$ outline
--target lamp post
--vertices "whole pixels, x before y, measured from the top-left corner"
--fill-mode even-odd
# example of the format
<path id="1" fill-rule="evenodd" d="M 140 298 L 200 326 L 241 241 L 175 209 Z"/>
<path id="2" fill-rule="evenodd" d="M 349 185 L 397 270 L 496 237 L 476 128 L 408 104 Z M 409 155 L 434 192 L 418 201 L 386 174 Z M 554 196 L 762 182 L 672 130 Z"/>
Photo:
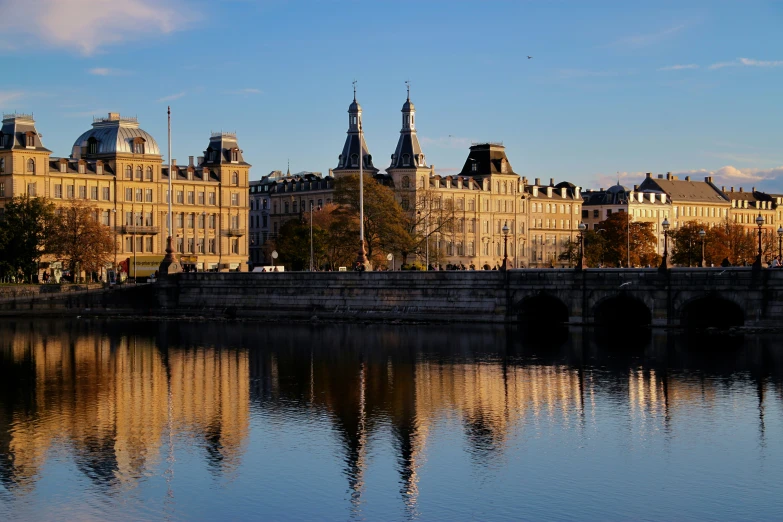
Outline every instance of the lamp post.
<path id="1" fill-rule="evenodd" d="M 502 231 L 504 239 L 504 256 L 501 270 L 505 271 L 508 270 L 508 264 L 507 245 L 509 229 L 507 222 L 505 222 Z"/>
<path id="2" fill-rule="evenodd" d="M 116 218 L 117 220 L 116 212 L 116 208 L 113 208 L 112 210 L 114 225 L 114 267 L 115 279 L 117 276 L 117 227 Z"/>
<path id="3" fill-rule="evenodd" d="M 314 261 L 313 240 L 313 213 L 314 205 L 312 201 L 310 204 L 310 272 L 314 271 Z M 318 206 L 317 210 L 320 210 L 320 206 Z"/>
<path id="4" fill-rule="evenodd" d="M 766 267 L 762 260 L 762 227 L 764 223 L 764 219 L 760 212 L 755 221 L 758 227 L 758 253 L 756 259 L 751 267 L 755 272 Z"/>
<path id="5" fill-rule="evenodd" d="M 699 234 L 701 241 L 701 259 L 699 265 L 699 267 L 706 267 L 705 252 L 705 239 L 706 233 L 704 229 L 699 230 Z"/>
<path id="6" fill-rule="evenodd" d="M 662 273 L 667 273 L 671 269 L 671 265 L 668 256 L 668 230 L 670 226 L 669 222 L 666 217 L 661 225 L 664 231 L 664 251 L 661 264 L 659 267 L 659 271 Z"/>
<path id="7" fill-rule="evenodd" d="M 581 271 L 587 267 L 584 250 L 584 244 L 585 232 L 587 227 L 583 222 L 578 225 L 579 232 L 580 250 L 579 255 L 579 259 L 575 268 L 577 271 Z"/>
<path id="8" fill-rule="evenodd" d="M 779 264 L 783 259 L 783 225 L 782 225 L 778 228 L 777 232 L 779 239 L 779 253 L 778 258 Z"/>

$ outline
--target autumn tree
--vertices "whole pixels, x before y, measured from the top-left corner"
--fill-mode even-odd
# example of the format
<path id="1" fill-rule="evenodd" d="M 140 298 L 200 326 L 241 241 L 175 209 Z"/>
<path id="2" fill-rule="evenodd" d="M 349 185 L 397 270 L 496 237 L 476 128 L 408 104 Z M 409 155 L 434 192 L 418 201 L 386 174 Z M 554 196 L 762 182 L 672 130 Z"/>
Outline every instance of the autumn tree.
<path id="1" fill-rule="evenodd" d="M 596 232 L 601 234 L 603 262 L 608 265 L 615 266 L 625 266 L 630 261 L 631 266 L 657 265 L 660 258 L 656 251 L 656 237 L 652 227 L 653 223 L 629 221 L 629 215 L 625 212 L 618 212 L 611 215 L 596 225 Z"/>
<path id="2" fill-rule="evenodd" d="M 98 272 L 110 262 L 114 254 L 115 248 L 115 240 L 111 229 L 99 222 L 100 210 L 82 201 L 74 200 L 69 206 L 59 209 L 57 222 L 52 235 L 52 253 L 74 274 L 75 278 L 79 278 L 81 271 L 88 273 Z"/>
<path id="3" fill-rule="evenodd" d="M 318 229 L 324 232 L 324 247 L 323 256 L 317 259 L 317 266 L 322 267 L 326 266 L 334 271 L 341 266 L 351 267 L 358 254 L 357 241 L 359 234 L 359 218 L 351 213 L 341 212 L 339 206 L 332 203 L 326 205 L 319 210 L 313 213 L 313 224 L 314 230 Z"/>
<path id="4" fill-rule="evenodd" d="M 371 175 L 365 174 L 363 182 L 364 190 L 364 217 L 365 247 L 369 260 L 380 256 L 381 252 L 394 252 L 407 247 L 411 241 L 408 222 L 400 205 L 396 200 L 393 190 L 377 182 Z M 359 217 L 359 175 L 346 175 L 335 179 L 334 202 L 342 207 L 337 211 L 350 216 Z M 359 242 L 357 237 L 355 241 L 355 248 L 358 252 Z"/>
<path id="5" fill-rule="evenodd" d="M 276 242 L 280 264 L 284 265 L 290 270 L 297 271 L 308 270 L 310 265 L 310 225 L 308 221 L 297 219 L 291 219 L 282 224 Z M 319 227 L 314 226 L 312 232 L 313 257 L 315 266 L 319 266 L 317 261 L 323 258 L 326 250 L 325 243 L 325 231 Z"/>
<path id="6" fill-rule="evenodd" d="M 698 266 L 702 256 L 702 244 L 700 235 L 700 231 L 706 229 L 704 224 L 694 221 L 687 221 L 675 230 L 669 230 L 669 236 L 671 255 L 671 261 L 676 265 L 688 267 L 689 266 Z M 705 230 L 705 241 L 707 231 Z"/>
<path id="7" fill-rule="evenodd" d="M 45 198 L 32 198 L 25 195 L 15 197 L 5 205 L 5 210 L 0 221 L 0 273 L 4 276 L 21 276 L 28 281 L 32 281 L 34 276 L 37 272 L 37 266 L 43 256 L 51 251 L 52 237 L 52 231 L 56 224 L 55 206 Z"/>

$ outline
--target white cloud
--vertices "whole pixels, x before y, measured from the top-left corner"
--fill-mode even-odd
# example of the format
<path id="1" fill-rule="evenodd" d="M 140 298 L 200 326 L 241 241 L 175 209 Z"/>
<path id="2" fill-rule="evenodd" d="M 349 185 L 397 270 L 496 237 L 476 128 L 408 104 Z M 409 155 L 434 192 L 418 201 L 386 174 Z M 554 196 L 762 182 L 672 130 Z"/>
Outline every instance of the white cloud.
<path id="1" fill-rule="evenodd" d="M 9 103 L 13 101 L 21 99 L 25 94 L 23 91 L 6 91 L 0 90 L 0 107 L 4 106 Z"/>
<path id="2" fill-rule="evenodd" d="M 739 168 L 729 165 L 714 170 L 702 169 L 672 172 L 678 179 L 682 180 L 687 176 L 691 176 L 692 180 L 703 181 L 705 177 L 712 177 L 714 185 L 721 186 L 734 186 L 738 188 L 738 183 L 753 183 L 757 189 L 771 191 L 783 192 L 780 186 L 780 182 L 783 178 L 783 166 L 768 168 Z M 616 184 L 619 178 L 620 183 L 628 188 L 641 184 L 647 175 L 643 172 L 622 172 L 611 175 L 603 174 L 596 175 L 594 179 L 595 187 L 607 188 Z M 652 175 L 657 178 L 657 173 Z"/>
<path id="3" fill-rule="evenodd" d="M 105 46 L 135 39 L 142 39 L 173 32 L 187 27 L 198 18 L 192 5 L 180 0 L 0 0 L 0 34 L 15 41 L 20 35 L 30 45 L 41 43 L 50 47 L 62 47 L 76 50 L 88 56 Z"/>
<path id="4" fill-rule="evenodd" d="M 771 61 L 760 60 L 745 58 L 739 58 L 735 60 L 727 62 L 720 62 L 710 65 L 709 69 L 713 70 L 728 67 L 763 67 L 767 68 L 772 67 L 779 67 L 783 66 L 783 60 Z"/>
<path id="5" fill-rule="evenodd" d="M 695 64 L 678 64 L 676 65 L 664 67 L 657 69 L 660 71 L 687 70 L 688 69 L 697 69 L 699 66 Z"/>
<path id="6" fill-rule="evenodd" d="M 118 69 L 109 68 L 101 67 L 97 67 L 88 70 L 88 74 L 99 76 L 121 76 L 130 74 L 129 71 Z"/>
<path id="7" fill-rule="evenodd" d="M 183 91 L 178 93 L 166 96 L 158 99 L 157 102 L 163 102 L 175 100 L 181 98 L 187 94 Z"/>

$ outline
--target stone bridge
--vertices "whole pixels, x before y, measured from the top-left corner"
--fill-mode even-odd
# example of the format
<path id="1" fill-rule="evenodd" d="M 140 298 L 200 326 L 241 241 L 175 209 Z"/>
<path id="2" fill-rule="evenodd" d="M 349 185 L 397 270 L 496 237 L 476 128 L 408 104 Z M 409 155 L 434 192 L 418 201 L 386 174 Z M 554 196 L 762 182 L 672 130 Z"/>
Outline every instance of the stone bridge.
<path id="1" fill-rule="evenodd" d="M 705 327 L 756 326 L 783 326 L 783 269 L 754 272 L 749 268 L 726 268 L 676 268 L 663 275 L 656 269 L 590 269 L 580 272 L 567 269 L 521 269 L 507 271 L 366 272 L 202 273 L 180 274 L 157 283 L 157 312 L 161 314 L 259 318 L 278 320 L 317 318 L 321 320 L 377 320 L 479 322 L 525 322 L 533 325 L 574 324 L 632 326 L 636 325 Z"/>

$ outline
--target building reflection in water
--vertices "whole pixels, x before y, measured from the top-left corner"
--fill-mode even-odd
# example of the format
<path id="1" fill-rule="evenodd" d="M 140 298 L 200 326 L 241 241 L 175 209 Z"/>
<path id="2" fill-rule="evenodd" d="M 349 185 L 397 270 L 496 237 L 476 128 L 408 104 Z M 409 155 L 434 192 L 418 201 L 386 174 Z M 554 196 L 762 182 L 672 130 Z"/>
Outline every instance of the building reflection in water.
<path id="1" fill-rule="evenodd" d="M 755 340 L 740 347 L 723 347 L 722 355 L 689 349 L 660 334 L 626 337 L 622 345 L 607 348 L 599 338 L 577 331 L 535 337 L 511 328 L 403 328 L 387 326 L 283 326 L 232 324 L 0 322 L 0 479 L 7 490 L 21 494 L 34 488 L 52 446 L 67 447 L 80 471 L 102 488 L 133 488 L 144 475 L 175 466 L 172 455 L 174 440 L 203 448 L 203 456 L 213 474 L 226 474 L 238 469 L 246 452 L 252 409 L 284 419 L 318 412 L 328 419 L 340 441 L 347 490 L 354 513 L 361 514 L 370 446 L 381 432 L 390 434 L 396 459 L 400 498 L 409 517 L 417 516 L 420 470 L 426 462 L 428 440 L 446 423 L 460 422 L 464 447 L 475 467 L 501 462 L 512 440 L 540 436 L 543 425 L 558 427 L 584 438 L 608 404 L 626 406 L 630 440 L 669 431 L 693 408 L 711 408 L 722 388 L 745 375 L 758 376 L 760 435 L 763 439 L 764 393 L 781 400 L 781 356 L 770 349 L 772 341 Z"/>

